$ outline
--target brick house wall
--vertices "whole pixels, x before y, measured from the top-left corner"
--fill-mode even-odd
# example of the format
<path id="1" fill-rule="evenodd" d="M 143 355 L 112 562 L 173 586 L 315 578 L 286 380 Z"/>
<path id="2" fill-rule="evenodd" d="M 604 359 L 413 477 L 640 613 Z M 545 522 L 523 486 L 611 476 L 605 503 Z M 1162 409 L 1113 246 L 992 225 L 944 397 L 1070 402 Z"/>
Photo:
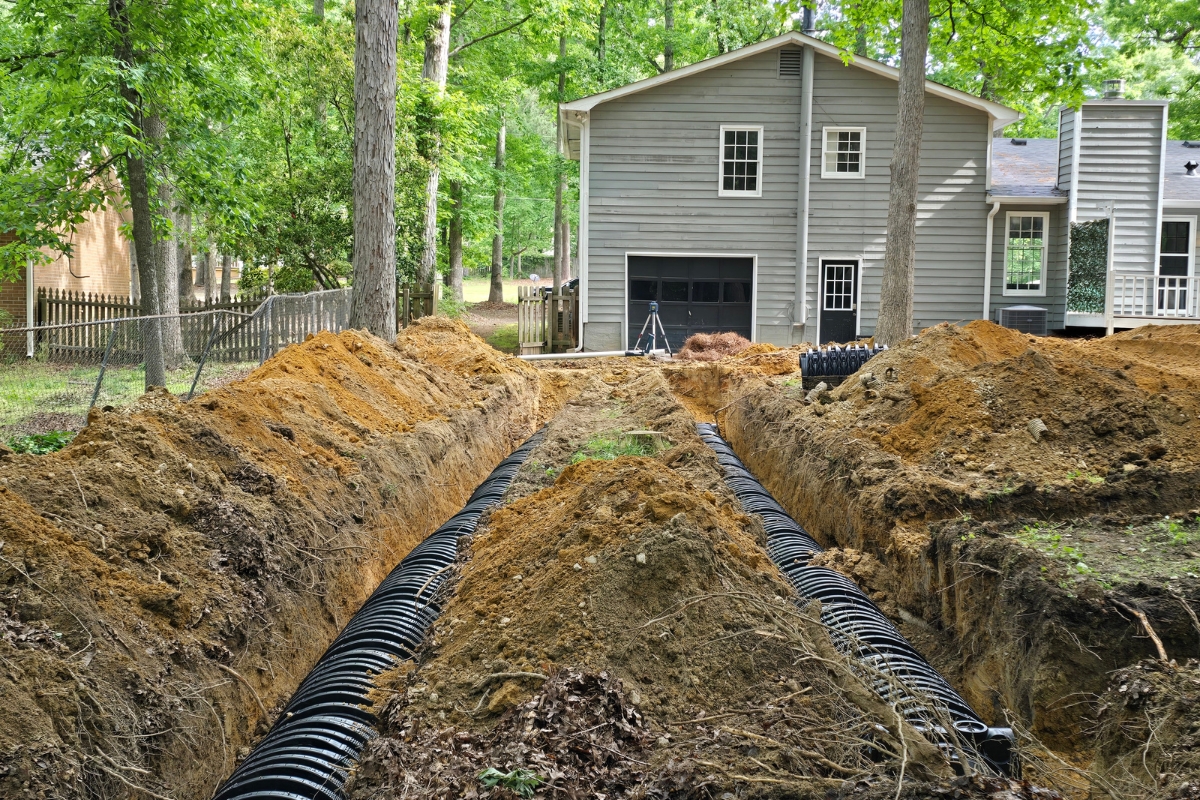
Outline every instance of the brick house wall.
<path id="1" fill-rule="evenodd" d="M 18 280 L 14 282 L 0 282 L 0 323 L 0 327 L 24 327 L 26 323 L 26 271 L 22 269 Z M 6 233 L 0 233 L 0 245 L 11 243 L 14 239 L 13 235 Z"/>

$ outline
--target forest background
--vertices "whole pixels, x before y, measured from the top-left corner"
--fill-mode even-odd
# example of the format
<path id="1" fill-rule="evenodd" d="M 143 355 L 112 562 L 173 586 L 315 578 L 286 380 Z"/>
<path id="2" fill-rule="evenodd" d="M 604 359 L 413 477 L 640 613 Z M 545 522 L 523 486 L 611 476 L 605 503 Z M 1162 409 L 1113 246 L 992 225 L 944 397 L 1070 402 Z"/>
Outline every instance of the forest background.
<path id="1" fill-rule="evenodd" d="M 261 286 L 270 274 L 276 292 L 344 286 L 353 276 L 354 5 L 330 0 L 5 0 L 0 6 L 0 234 L 0 281 L 14 279 L 26 262 L 70 251 L 71 232 L 87 211 L 112 202 L 143 206 L 148 228 L 138 238 L 152 239 L 173 285 L 197 253 L 243 259 L 242 292 Z M 481 0 L 403 0 L 399 7 L 395 155 L 395 242 L 397 279 L 409 282 L 434 265 L 441 276 L 488 267 L 497 255 L 507 274 L 519 257 L 550 272 L 551 253 L 573 252 L 570 221 L 577 217 L 577 165 L 562 158 L 557 149 L 556 104 L 658 74 L 800 27 L 800 0 Z M 1127 97 L 1172 99 L 1171 138 L 1200 138 L 1200 4 L 1176 0 L 932 0 L 928 73 L 940 83 L 1012 106 L 1026 114 L 1005 136 L 1055 136 L 1056 108 L 1098 95 L 1105 78 L 1125 78 Z M 900 53 L 900 0 L 855 0 L 816 6 L 816 35 L 855 54 L 895 64 Z M 445 85 L 428 69 L 429 56 L 449 13 Z M 435 226 L 425 225 L 433 188 Z"/>

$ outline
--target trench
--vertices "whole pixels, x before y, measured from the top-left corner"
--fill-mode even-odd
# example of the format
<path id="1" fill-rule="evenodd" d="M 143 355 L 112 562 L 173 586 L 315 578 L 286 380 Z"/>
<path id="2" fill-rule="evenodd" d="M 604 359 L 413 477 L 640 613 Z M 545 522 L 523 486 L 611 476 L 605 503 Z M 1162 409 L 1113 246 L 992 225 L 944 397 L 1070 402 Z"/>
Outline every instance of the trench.
<path id="1" fill-rule="evenodd" d="M 938 744 L 959 773 L 965 771 L 958 754 L 963 753 L 973 772 L 984 768 L 1003 775 L 1020 775 L 1014 751 L 1012 728 L 990 727 L 924 658 L 856 584 L 834 570 L 809 564 L 813 556 L 824 549 L 791 517 L 733 452 L 714 424 L 700 423 L 696 426 L 702 440 L 716 452 L 727 482 L 746 512 L 761 516 L 767 535 L 767 552 L 803 601 L 820 601 L 821 618 L 838 650 L 858 662 L 871 687 L 885 702 L 897 709 L 913 727 Z"/>
<path id="2" fill-rule="evenodd" d="M 545 432 L 537 432 L 502 461 L 476 489 L 462 509 L 419 544 L 392 570 L 344 627 L 294 693 L 269 732 L 215 794 L 214 800 L 229 800 L 268 797 L 340 798 L 350 767 L 376 733 L 370 693 L 376 688 L 376 678 L 403 660 L 411 658 L 440 612 L 439 591 L 450 578 L 449 571 L 457 556 L 460 538 L 473 534 L 484 511 L 498 503 L 529 454 L 540 442 Z"/>

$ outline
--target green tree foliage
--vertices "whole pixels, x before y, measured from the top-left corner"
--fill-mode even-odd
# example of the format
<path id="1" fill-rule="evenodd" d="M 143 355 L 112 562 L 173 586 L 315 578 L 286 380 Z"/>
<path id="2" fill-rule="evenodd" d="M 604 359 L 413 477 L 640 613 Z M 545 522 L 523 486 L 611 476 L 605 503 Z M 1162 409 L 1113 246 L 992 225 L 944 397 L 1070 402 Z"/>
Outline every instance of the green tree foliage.
<path id="1" fill-rule="evenodd" d="M 1108 0 L 1108 27 L 1119 43 L 1119 54 L 1114 54 L 1105 77 L 1127 78 L 1127 97 L 1172 99 L 1169 134 L 1174 138 L 1200 139 L 1200 4 L 1189 0 Z"/>
<path id="2" fill-rule="evenodd" d="M 0 247 L 0 279 L 11 278 L 28 257 L 41 261 L 70 251 L 70 233 L 85 212 L 111 202 L 124 203 L 119 190 L 129 155 L 152 163 L 156 180 L 169 179 L 187 200 L 222 210 L 234 203 L 240 161 L 223 134 L 231 118 L 254 101 L 247 76 L 258 62 L 259 8 L 247 3 L 211 3 L 204 0 L 130 0 L 120 5 L 120 18 L 128 30 L 118 30 L 110 4 L 73 0 L 45 3 L 34 0 L 15 0 L 0 15 L 0 230 L 17 233 L 17 241 Z M 167 137 L 151 143 L 136 122 L 144 115 L 158 117 L 165 126 Z M 157 229 L 163 234 L 170 228 L 164 209 L 155 208 Z M 130 58 L 116 57 L 127 44 Z"/>

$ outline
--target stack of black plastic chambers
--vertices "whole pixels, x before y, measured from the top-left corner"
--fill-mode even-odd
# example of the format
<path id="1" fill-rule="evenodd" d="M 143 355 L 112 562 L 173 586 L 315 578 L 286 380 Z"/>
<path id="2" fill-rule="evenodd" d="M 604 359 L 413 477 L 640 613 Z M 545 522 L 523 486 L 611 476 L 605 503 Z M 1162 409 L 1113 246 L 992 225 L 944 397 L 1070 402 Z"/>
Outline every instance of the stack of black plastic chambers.
<path id="1" fill-rule="evenodd" d="M 522 464 L 545 435 L 541 430 L 505 459 L 474 492 L 465 507 L 410 552 L 364 603 L 305 678 L 269 733 L 217 792 L 214 800 L 285 798 L 292 800 L 336 800 L 347 779 L 347 769 L 376 732 L 367 694 L 374 686 L 375 676 L 412 655 L 441 609 L 434 600 L 455 560 L 460 537 L 473 533 L 483 512 L 501 499 Z"/>
<path id="2" fill-rule="evenodd" d="M 768 555 L 786 576 L 802 599 L 822 601 L 822 620 L 838 650 L 860 661 L 877 694 L 900 711 L 913 726 L 931 735 L 935 740 L 948 738 L 929 705 L 936 704 L 951 721 L 961 741 L 973 747 L 986 766 L 1002 774 L 1013 774 L 1018 768 L 1011 754 L 1012 734 L 1009 728 L 989 728 L 965 701 L 913 647 L 878 608 L 852 581 L 836 571 L 807 564 L 823 548 L 788 514 L 737 457 L 719 434 L 715 425 L 701 423 L 697 427 L 700 437 L 714 450 L 727 482 L 746 512 L 761 515 L 767 536 Z"/>
<path id="3" fill-rule="evenodd" d="M 801 374 L 806 377 L 844 377 L 854 374 L 872 357 L 882 351 L 888 349 L 885 344 L 872 347 L 853 345 L 842 346 L 831 345 L 823 348 L 811 349 L 800 355 Z"/>

